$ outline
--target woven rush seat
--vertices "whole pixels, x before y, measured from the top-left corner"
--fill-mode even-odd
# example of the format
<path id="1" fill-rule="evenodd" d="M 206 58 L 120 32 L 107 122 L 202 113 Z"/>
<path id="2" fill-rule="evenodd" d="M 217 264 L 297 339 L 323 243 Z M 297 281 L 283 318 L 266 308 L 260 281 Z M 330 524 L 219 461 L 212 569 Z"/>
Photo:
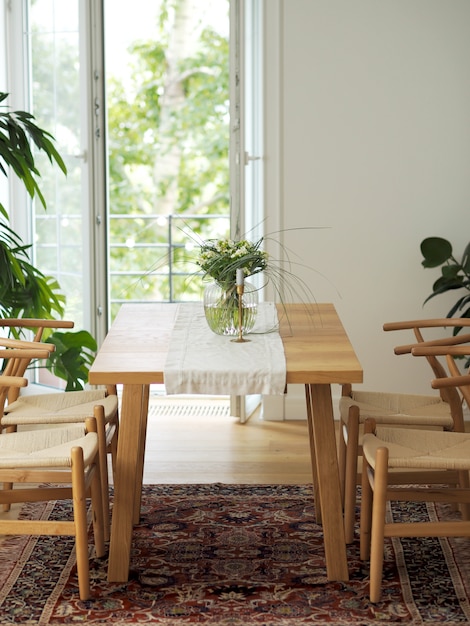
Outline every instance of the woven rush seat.
<path id="1" fill-rule="evenodd" d="M 468 504 L 470 500 L 470 433 L 436 431 L 377 426 L 372 421 L 374 433 L 366 432 L 363 438 L 363 457 L 361 517 L 360 528 L 360 549 L 361 559 L 366 560 L 370 557 L 370 600 L 375 603 L 380 601 L 385 537 L 470 537 L 470 522 L 468 518 Z M 448 502 L 463 505 L 462 519 L 437 521 L 405 522 L 386 522 L 386 502 L 391 500 L 410 501 Z M 450 478 L 447 485 L 444 477 L 441 485 L 396 485 L 390 480 L 389 471 L 397 468 L 404 470 L 419 470 L 447 472 L 453 477 L 458 471 L 458 484 L 453 484 L 454 479 Z M 366 431 L 369 425 L 366 421 Z"/>
<path id="2" fill-rule="evenodd" d="M 454 421 L 450 412 L 449 404 L 441 399 L 439 395 L 420 395 L 364 391 L 353 390 L 350 396 L 341 396 L 339 404 L 339 408 L 342 420 L 347 424 L 349 417 L 349 408 L 354 405 L 358 407 L 360 412 L 360 421 L 364 422 L 366 418 L 374 418 L 377 423 L 384 423 L 402 425 L 410 424 L 411 417 L 415 426 L 421 423 L 426 426 L 444 427 L 450 430 L 454 428 Z"/>
<path id="3" fill-rule="evenodd" d="M 91 496 L 92 505 L 95 552 L 97 557 L 102 557 L 105 552 L 102 501 L 99 462 L 99 444 L 95 418 L 91 418 L 85 423 L 70 426 L 2 434 L 0 438 L 0 481 L 23 484 L 20 488 L 0 490 L 0 503 L 33 502 L 68 498 L 73 500 L 73 520 L 56 520 L 0 519 L 0 535 L 75 535 L 75 542 L 80 599 L 85 600 L 90 598 L 87 504 L 87 495 Z"/>
<path id="4" fill-rule="evenodd" d="M 460 433 L 426 430 L 402 429 L 390 428 L 378 426 L 375 434 L 365 434 L 363 440 L 363 452 L 370 466 L 375 469 L 375 455 L 378 448 L 386 446 L 388 450 L 388 468 L 398 467 L 402 468 L 425 469 L 470 470 L 470 433 Z"/>
<path id="5" fill-rule="evenodd" d="M 23 431 L 15 433 L 8 433 L 0 436 L 0 468 L 14 468 L 17 464 L 22 467 L 48 467 L 67 468 L 71 467 L 70 449 L 74 446 L 80 446 L 83 451 L 85 465 L 89 465 L 96 455 L 97 449 L 97 433 L 84 433 L 84 426 L 78 425 L 65 428 L 43 429 L 32 431 Z"/>
<path id="6" fill-rule="evenodd" d="M 114 420 L 118 407 L 118 399 L 116 395 L 107 395 L 104 389 L 86 391 L 66 392 L 21 396 L 15 401 L 5 407 L 1 422 L 3 427 L 24 424 L 45 424 L 50 423 L 52 417 L 55 424 L 80 422 L 92 414 L 97 402 L 104 407 L 104 417 L 107 424 Z"/>

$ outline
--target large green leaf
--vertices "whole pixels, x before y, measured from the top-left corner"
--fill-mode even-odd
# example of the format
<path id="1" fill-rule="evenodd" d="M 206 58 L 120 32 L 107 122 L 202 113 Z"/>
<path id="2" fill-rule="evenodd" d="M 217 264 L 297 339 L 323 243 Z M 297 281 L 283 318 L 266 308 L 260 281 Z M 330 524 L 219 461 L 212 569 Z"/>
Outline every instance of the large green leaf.
<path id="1" fill-rule="evenodd" d="M 431 237 L 423 240 L 421 244 L 421 252 L 424 258 L 422 265 L 428 268 L 437 267 L 452 257 L 452 245 L 445 239 L 438 237 Z"/>
<path id="2" fill-rule="evenodd" d="M 77 332 L 68 332 L 56 331 L 47 338 L 46 342 L 54 344 L 56 349 L 50 356 L 46 365 L 49 371 L 61 378 L 67 381 L 66 391 L 74 391 L 83 389 L 88 380 L 88 371 L 94 360 L 97 345 L 95 339 L 86 331 L 82 330 Z"/>
<path id="3" fill-rule="evenodd" d="M 462 259 L 462 266 L 465 273 L 469 274 L 470 272 L 470 242 L 466 247 L 463 254 Z"/>
<path id="4" fill-rule="evenodd" d="M 462 269 L 461 265 L 453 264 L 446 264 L 441 268 L 442 276 L 447 279 L 451 280 L 456 279 L 461 283 L 463 281 L 463 277 L 459 275 Z"/>
<path id="5" fill-rule="evenodd" d="M 53 144 L 54 138 L 49 132 L 36 125 L 34 115 L 24 111 L 9 111 L 5 105 L 1 105 L 4 110 L 0 110 L 0 170 L 4 175 L 8 175 L 8 168 L 11 168 L 16 175 L 23 183 L 27 191 L 31 197 L 37 196 L 42 205 L 46 208 L 46 203 L 36 179 L 40 175 L 36 167 L 34 156 L 31 146 L 31 141 L 37 149 L 45 154 L 51 163 L 56 163 L 63 173 L 67 174 L 67 169 L 62 158 Z M 0 92 L 0 103 L 6 99 L 9 94 Z"/>

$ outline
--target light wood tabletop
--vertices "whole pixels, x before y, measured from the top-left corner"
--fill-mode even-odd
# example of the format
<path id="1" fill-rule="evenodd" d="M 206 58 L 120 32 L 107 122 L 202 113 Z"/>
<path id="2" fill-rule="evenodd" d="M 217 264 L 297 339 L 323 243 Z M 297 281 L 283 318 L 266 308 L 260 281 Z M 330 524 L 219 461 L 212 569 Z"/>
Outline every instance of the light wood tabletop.
<path id="1" fill-rule="evenodd" d="M 123 304 L 98 353 L 89 375 L 89 382 L 94 385 L 116 384 L 123 386 L 120 416 L 120 428 L 115 476 L 114 497 L 108 575 L 110 581 L 123 582 L 128 580 L 133 526 L 139 519 L 150 384 L 164 383 L 164 369 L 178 308 L 184 304 L 152 304 Z M 286 383 L 305 385 L 312 468 L 317 517 L 323 525 L 327 577 L 331 580 L 349 580 L 344 535 L 331 389 L 331 384 L 362 383 L 363 371 L 333 304 L 288 304 L 278 306 L 280 329 L 286 360 Z"/>

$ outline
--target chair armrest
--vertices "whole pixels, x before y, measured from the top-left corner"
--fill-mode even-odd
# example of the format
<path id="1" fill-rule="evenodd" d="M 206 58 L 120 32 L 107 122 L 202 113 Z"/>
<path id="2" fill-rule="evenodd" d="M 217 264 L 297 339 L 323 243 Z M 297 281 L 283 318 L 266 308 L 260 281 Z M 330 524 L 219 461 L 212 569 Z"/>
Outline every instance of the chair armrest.
<path id="1" fill-rule="evenodd" d="M 461 373 L 454 358 L 456 356 L 470 356 L 470 345 L 463 346 L 416 346 L 412 351 L 413 356 L 424 356 L 428 358 L 434 358 L 437 356 L 445 356 L 450 376 L 439 377 L 431 381 L 431 386 L 435 389 L 444 390 L 440 392 L 448 393 L 448 388 L 458 388 L 461 395 L 465 400 L 468 406 L 470 406 L 470 375 Z M 457 429 L 464 431 L 463 414 L 462 419 Z"/>
<path id="2" fill-rule="evenodd" d="M 26 378 L 17 376 L 0 375 L 0 387 L 4 386 L 7 387 L 25 387 L 28 385 L 28 381 Z"/>
<path id="3" fill-rule="evenodd" d="M 448 346 L 451 346 L 470 342 L 470 334 L 463 335 L 459 335 L 432 340 L 398 346 L 394 348 L 394 353 L 398 355 L 412 353 L 412 350 L 416 347 Z M 437 353 L 434 355 L 443 354 L 441 353 Z M 420 356 L 425 356 L 424 354 L 420 354 Z M 427 354 L 433 354 L 432 352 Z"/>
<path id="4" fill-rule="evenodd" d="M 19 349 L 33 349 L 51 352 L 55 351 L 55 347 L 53 344 L 45 343 L 41 343 L 39 349 L 38 342 L 21 340 L 5 338 L 0 338 L 0 345 L 6 348 Z"/>
<path id="5" fill-rule="evenodd" d="M 455 356 L 470 356 L 470 345 L 458 346 L 460 345 L 427 345 L 419 344 L 412 347 L 411 354 L 414 356 L 448 356 L 446 355 Z"/>
<path id="6" fill-rule="evenodd" d="M 26 359 L 29 361 L 33 359 L 48 359 L 50 355 L 50 351 L 37 348 L 35 349 L 22 348 L 18 349 L 10 349 L 0 350 L 0 359 Z"/>
<path id="7" fill-rule="evenodd" d="M 47 319 L 29 318 L 6 318 L 4 319 L 0 319 L 0 326 L 7 327 L 34 328 L 74 328 L 74 322 L 66 320 Z"/>
<path id="8" fill-rule="evenodd" d="M 470 318 L 433 318 L 429 319 L 413 320 L 387 323 L 383 325 L 383 331 L 389 331 L 413 329 L 444 327 L 470 327 Z"/>
<path id="9" fill-rule="evenodd" d="M 34 339 L 35 343 L 41 341 L 45 329 L 72 328 L 74 327 L 74 322 L 66 320 L 47 319 L 29 318 L 7 318 L 3 319 L 0 319 L 0 327 L 6 327 L 13 328 L 19 332 L 23 329 L 28 330 L 36 329 Z"/>
<path id="10" fill-rule="evenodd" d="M 431 381 L 431 386 L 435 389 L 439 389 L 449 387 L 459 387 L 466 386 L 470 385 L 470 375 L 461 375 L 459 376 L 451 376 L 453 377 L 435 379 Z"/>

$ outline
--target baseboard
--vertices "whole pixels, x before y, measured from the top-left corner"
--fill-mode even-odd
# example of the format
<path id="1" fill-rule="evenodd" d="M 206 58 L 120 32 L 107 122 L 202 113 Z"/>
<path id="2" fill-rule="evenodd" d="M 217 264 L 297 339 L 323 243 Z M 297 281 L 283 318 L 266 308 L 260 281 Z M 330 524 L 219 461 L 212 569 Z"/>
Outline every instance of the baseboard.
<path id="1" fill-rule="evenodd" d="M 305 389 L 303 385 L 288 385 L 288 393 L 283 396 L 263 396 L 261 418 L 268 421 L 307 420 L 306 410 Z M 335 419 L 339 419 L 339 415 L 338 408 L 340 396 L 340 390 L 336 385 L 332 389 L 332 400 Z"/>

